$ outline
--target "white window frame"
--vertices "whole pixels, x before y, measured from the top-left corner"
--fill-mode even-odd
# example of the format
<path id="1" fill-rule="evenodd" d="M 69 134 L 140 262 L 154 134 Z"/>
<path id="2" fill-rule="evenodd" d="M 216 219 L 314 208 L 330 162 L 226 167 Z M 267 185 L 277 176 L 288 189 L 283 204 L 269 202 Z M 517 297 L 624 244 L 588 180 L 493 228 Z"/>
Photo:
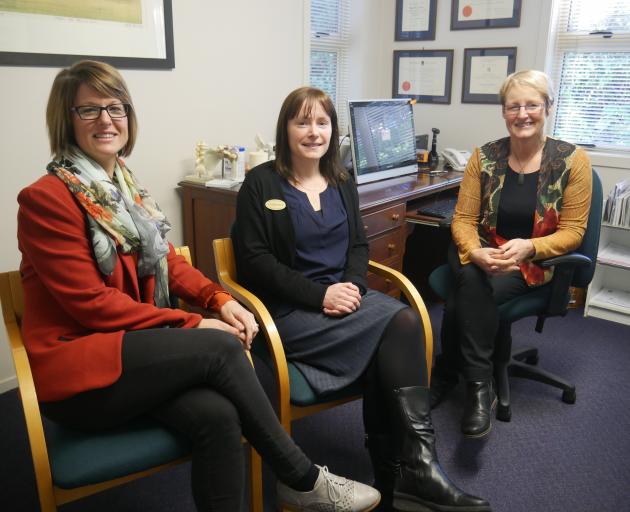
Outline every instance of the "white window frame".
<path id="1" fill-rule="evenodd" d="M 304 59 L 305 63 L 304 78 L 304 83 L 310 83 L 311 50 L 333 51 L 337 52 L 337 75 L 335 95 L 336 99 L 335 104 L 338 118 L 339 130 L 340 135 L 346 135 L 348 127 L 348 119 L 347 104 L 349 92 L 349 57 L 351 41 L 350 32 L 350 16 L 351 0 L 337 0 L 340 7 L 340 36 L 324 36 L 314 37 L 311 33 L 311 0 L 307 0 L 305 5 L 304 22 L 304 34 L 305 46 Z"/>
<path id="2" fill-rule="evenodd" d="M 630 33 L 616 34 L 609 39 L 584 33 L 566 32 L 559 33 L 559 27 L 566 26 L 568 17 L 568 9 L 562 8 L 568 0 L 554 0 L 552 9 L 551 24 L 548 41 L 548 48 L 545 69 L 551 77 L 555 86 L 559 90 L 561 71 L 561 64 L 564 53 L 575 49 L 599 51 L 613 51 L 618 50 L 627 51 L 630 46 Z M 630 149 L 619 149 L 595 147 L 587 150 L 592 155 L 593 164 L 627 169 L 630 165 Z M 557 110 L 553 108 L 547 125 L 551 133 L 556 122 Z"/>

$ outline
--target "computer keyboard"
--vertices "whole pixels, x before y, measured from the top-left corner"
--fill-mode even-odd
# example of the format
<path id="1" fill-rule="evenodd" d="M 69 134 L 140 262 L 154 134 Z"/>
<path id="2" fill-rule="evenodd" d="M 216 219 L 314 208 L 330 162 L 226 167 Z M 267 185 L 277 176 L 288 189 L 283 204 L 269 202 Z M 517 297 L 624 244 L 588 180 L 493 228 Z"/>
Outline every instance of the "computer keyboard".
<path id="1" fill-rule="evenodd" d="M 418 208 L 417 213 L 423 215 L 440 218 L 447 218 L 451 217 L 454 211 L 457 200 L 457 197 L 449 197 L 445 198 L 441 198 L 433 202 Z"/>

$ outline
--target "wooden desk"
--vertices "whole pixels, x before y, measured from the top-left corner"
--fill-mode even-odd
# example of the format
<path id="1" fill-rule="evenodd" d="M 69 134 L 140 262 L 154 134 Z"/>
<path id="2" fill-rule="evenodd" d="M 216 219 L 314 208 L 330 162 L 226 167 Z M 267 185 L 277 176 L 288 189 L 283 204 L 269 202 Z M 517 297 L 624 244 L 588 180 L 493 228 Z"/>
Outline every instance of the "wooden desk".
<path id="1" fill-rule="evenodd" d="M 432 176 L 421 173 L 358 186 L 361 211 L 370 246 L 370 258 L 402 271 L 406 238 L 410 231 L 406 222 L 407 211 L 414 212 L 422 202 L 438 194 L 456 192 L 462 179 L 462 173 L 452 171 L 442 175 Z M 212 188 L 182 181 L 179 185 L 182 193 L 184 213 L 184 243 L 190 247 L 194 265 L 210 278 L 216 281 L 216 272 L 211 240 L 228 236 L 232 224 L 235 218 L 236 197 L 238 188 L 232 189 Z M 389 291 L 388 283 L 382 282 L 375 276 L 369 276 L 370 286 L 385 292 Z"/>

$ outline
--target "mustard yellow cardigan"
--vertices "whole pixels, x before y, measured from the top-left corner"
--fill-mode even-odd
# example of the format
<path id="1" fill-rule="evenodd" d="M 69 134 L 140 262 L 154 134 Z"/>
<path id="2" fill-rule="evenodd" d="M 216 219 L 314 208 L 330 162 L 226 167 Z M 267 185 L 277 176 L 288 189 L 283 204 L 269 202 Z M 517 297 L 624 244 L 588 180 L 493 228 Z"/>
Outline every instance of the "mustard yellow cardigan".
<path id="1" fill-rule="evenodd" d="M 556 190 L 539 190 L 538 199 L 539 203 L 549 196 L 561 194 L 561 205 L 555 232 L 532 240 L 535 250 L 534 261 L 564 254 L 577 248 L 580 244 L 585 231 L 591 202 L 592 172 L 590 161 L 585 151 L 570 144 L 548 137 L 543 150 L 539 182 L 547 183 Z M 509 154 L 509 138 L 504 138 L 487 144 L 480 148 L 476 148 L 465 169 L 451 228 L 453 240 L 457 246 L 461 263 L 466 264 L 470 262 L 470 252 L 482 246 L 482 224 L 493 214 L 487 210 L 497 207 L 503 185 Z M 546 173 L 556 173 L 559 165 L 564 166 L 568 179 L 554 181 L 544 179 Z M 545 207 L 551 206 L 543 203 L 536 206 Z M 482 183 L 487 186 L 484 194 Z"/>

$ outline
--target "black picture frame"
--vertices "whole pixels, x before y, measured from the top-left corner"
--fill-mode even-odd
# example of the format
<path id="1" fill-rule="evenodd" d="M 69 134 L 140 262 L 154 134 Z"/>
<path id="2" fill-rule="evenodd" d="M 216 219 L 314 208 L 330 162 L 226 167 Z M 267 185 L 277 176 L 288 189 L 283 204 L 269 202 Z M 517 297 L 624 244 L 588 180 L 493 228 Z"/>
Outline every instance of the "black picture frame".
<path id="1" fill-rule="evenodd" d="M 517 47 L 497 47 L 495 48 L 466 48 L 464 51 L 464 61 L 462 90 L 461 103 L 468 103 L 491 104 L 500 104 L 498 85 L 496 93 L 479 93 L 471 92 L 472 66 L 473 57 L 507 57 L 507 65 L 506 72 L 502 79 L 516 70 L 516 63 Z"/>
<path id="2" fill-rule="evenodd" d="M 431 40 L 435 40 L 436 22 L 437 0 L 427 0 L 429 3 L 429 25 L 428 30 L 424 31 L 420 30 L 417 31 L 413 30 L 403 30 L 403 14 L 404 0 L 396 0 L 395 34 L 395 41 L 410 41 Z"/>
<path id="3" fill-rule="evenodd" d="M 0 65 L 9 66 L 27 66 L 60 67 L 68 66 L 79 60 L 90 59 L 106 62 L 118 68 L 147 69 L 171 69 L 175 67 L 173 32 L 172 0 L 153 0 L 154 2 L 163 4 L 164 22 L 163 32 L 164 36 L 164 58 L 131 57 L 127 56 L 111 56 L 69 53 L 39 53 L 7 51 L 0 51 Z M 50 16 L 50 24 L 59 23 L 60 17 Z M 119 24 L 124 27 L 124 23 Z"/>
<path id="4" fill-rule="evenodd" d="M 470 10 L 474 7 L 460 0 L 452 0 L 451 11 L 451 30 L 482 29 L 493 28 L 520 27 L 521 6 L 522 0 L 504 0 L 512 2 L 512 13 L 510 17 L 482 19 L 462 20 L 458 19 L 460 10 Z M 485 0 L 493 3 L 496 0 Z M 477 0 L 477 2 L 483 2 L 484 0 Z"/>
<path id="5" fill-rule="evenodd" d="M 392 98 L 404 98 L 415 99 L 418 103 L 451 104 L 452 74 L 454 55 L 454 50 L 398 50 L 394 51 L 393 62 L 393 71 L 392 94 Z M 420 94 L 399 92 L 399 89 L 405 89 L 405 82 L 409 82 L 408 77 L 402 76 L 403 81 L 401 85 L 401 65 L 404 64 L 403 59 L 439 58 L 446 59 L 444 71 L 444 76 L 435 77 L 443 80 L 443 89 L 442 94 L 426 95 Z M 413 91 L 413 84 L 409 84 L 409 91 Z M 421 60 L 421 65 L 425 64 Z"/>

